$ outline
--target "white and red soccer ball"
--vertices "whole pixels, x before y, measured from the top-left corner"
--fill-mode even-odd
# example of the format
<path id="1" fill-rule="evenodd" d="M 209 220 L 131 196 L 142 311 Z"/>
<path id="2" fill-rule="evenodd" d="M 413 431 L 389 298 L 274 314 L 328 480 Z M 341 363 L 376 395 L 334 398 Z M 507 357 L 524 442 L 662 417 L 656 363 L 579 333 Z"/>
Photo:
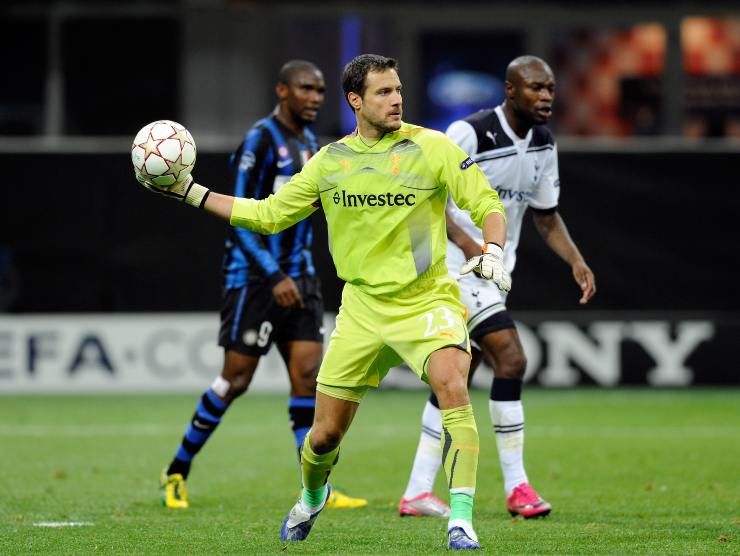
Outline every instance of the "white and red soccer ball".
<path id="1" fill-rule="evenodd" d="M 196 159 L 196 147 L 193 138 L 187 129 L 179 123 L 168 120 L 158 120 L 145 126 L 136 134 L 131 149 L 132 162 L 136 170 L 148 180 L 159 186 L 168 186 L 183 179 L 192 172 Z"/>

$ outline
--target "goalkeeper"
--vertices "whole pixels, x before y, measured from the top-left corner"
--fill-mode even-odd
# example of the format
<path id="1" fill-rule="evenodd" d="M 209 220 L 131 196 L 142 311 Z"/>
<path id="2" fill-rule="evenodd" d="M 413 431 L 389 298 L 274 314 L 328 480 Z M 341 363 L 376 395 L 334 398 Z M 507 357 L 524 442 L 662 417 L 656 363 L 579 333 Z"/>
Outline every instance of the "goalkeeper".
<path id="1" fill-rule="evenodd" d="M 278 232 L 309 216 L 321 204 L 327 219 L 330 247 L 338 275 L 346 282 L 335 328 L 317 378 L 317 395 L 314 422 L 301 450 L 303 493 L 283 522 L 280 533 L 283 540 L 305 540 L 332 490 L 327 478 L 339 458 L 339 446 L 367 390 L 378 385 L 390 368 L 404 360 L 420 378 L 430 384 L 439 401 L 443 426 L 441 452 L 450 490 L 451 513 L 448 525 L 448 547 L 454 549 L 480 548 L 472 523 L 479 445 L 478 435 L 467 388 L 470 347 L 458 285 L 446 271 L 445 209 L 449 193 L 459 207 L 465 208 L 483 232 L 483 252 L 469 260 L 462 272 L 476 271 L 506 292 L 511 284 L 501 256 L 506 234 L 504 211 L 496 193 L 470 158 L 441 133 L 402 122 L 401 84 L 395 59 L 364 53 L 346 65 L 342 78 L 345 98 L 354 111 L 358 125 L 354 133 L 321 149 L 277 194 L 260 201 L 217 194 L 188 179 L 163 189 L 136 177 L 149 189 L 187 202 L 236 225 L 264 234 Z"/>

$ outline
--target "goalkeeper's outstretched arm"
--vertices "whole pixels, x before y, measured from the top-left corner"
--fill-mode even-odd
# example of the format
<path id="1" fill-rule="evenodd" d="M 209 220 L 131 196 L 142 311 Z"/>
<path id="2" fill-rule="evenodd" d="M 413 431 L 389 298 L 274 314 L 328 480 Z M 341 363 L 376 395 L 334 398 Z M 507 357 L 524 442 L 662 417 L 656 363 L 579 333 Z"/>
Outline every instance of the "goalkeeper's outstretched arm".
<path id="1" fill-rule="evenodd" d="M 180 201 L 195 207 L 203 209 L 207 212 L 223 220 L 229 221 L 231 216 L 235 197 L 216 193 L 195 182 L 190 174 L 184 179 L 169 186 L 158 186 L 135 171 L 135 176 L 138 182 L 148 190 Z"/>
<path id="2" fill-rule="evenodd" d="M 318 208 L 317 193 L 312 183 L 308 180 L 300 178 L 300 172 L 275 194 L 260 200 L 239 198 L 214 192 L 203 186 L 194 182 L 192 176 L 188 176 L 183 180 L 168 186 L 158 186 L 136 172 L 136 180 L 150 191 L 178 200 L 194 207 L 199 208 L 235 226 L 246 228 L 261 234 L 273 234 L 287 228 L 309 216 Z"/>
<path id="3" fill-rule="evenodd" d="M 219 218 L 228 222 L 230 219 L 235 199 L 235 197 L 210 191 L 205 200 L 202 207 L 205 211 Z"/>

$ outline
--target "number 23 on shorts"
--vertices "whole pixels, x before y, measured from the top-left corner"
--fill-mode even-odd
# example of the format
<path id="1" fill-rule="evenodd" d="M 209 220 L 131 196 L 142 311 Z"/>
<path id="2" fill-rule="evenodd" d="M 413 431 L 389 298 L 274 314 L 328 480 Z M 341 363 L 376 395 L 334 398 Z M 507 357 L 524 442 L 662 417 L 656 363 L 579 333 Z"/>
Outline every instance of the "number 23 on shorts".
<path id="1" fill-rule="evenodd" d="M 423 337 L 429 337 L 449 329 L 455 328 L 457 326 L 462 326 L 461 320 L 461 316 L 455 313 L 446 307 L 439 307 L 435 309 L 419 316 L 418 319 L 424 323 L 425 329 Z"/>

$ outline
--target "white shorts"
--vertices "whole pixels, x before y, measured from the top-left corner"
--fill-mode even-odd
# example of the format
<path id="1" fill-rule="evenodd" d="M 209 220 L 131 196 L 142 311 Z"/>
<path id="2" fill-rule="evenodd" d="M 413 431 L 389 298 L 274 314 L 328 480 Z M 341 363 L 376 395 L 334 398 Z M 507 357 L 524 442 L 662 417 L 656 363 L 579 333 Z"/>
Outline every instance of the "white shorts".
<path id="1" fill-rule="evenodd" d="M 495 314 L 506 310 L 506 293 L 500 291 L 493 281 L 480 278 L 472 272 L 461 276 L 459 270 L 466 260 L 462 251 L 448 240 L 447 261 L 449 272 L 458 282 L 461 293 L 461 300 L 468 310 L 467 326 L 471 336 L 477 326 Z"/>
<path id="2" fill-rule="evenodd" d="M 497 313 L 505 310 L 506 293 L 500 291 L 492 280 L 486 280 L 478 277 L 473 273 L 462 276 L 457 275 L 461 294 L 461 299 L 468 310 L 467 326 L 471 336 L 478 325 Z"/>

